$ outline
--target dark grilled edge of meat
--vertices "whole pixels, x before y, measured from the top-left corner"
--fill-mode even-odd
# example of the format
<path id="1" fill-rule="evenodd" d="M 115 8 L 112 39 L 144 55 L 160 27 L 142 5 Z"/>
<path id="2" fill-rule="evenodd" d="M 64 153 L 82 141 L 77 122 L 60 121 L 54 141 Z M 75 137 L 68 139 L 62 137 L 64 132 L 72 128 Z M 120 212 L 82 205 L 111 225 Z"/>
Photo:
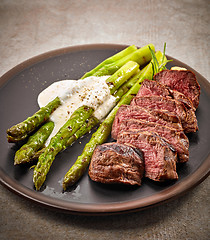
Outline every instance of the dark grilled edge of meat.
<path id="1" fill-rule="evenodd" d="M 107 143 L 97 146 L 93 154 L 90 165 L 89 170 L 89 175 L 92 180 L 97 182 L 111 184 L 117 184 L 121 183 L 128 185 L 141 185 L 141 180 L 144 174 L 144 164 L 143 155 L 140 150 L 130 146 L 113 142 L 115 143 Z"/>

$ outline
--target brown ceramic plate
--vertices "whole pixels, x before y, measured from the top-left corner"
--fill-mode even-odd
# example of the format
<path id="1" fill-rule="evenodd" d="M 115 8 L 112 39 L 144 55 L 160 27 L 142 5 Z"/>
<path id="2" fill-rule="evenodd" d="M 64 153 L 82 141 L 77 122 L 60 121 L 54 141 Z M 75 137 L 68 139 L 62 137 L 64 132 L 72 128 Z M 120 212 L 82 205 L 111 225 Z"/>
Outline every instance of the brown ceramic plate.
<path id="1" fill-rule="evenodd" d="M 90 138 L 88 134 L 71 147 L 58 155 L 51 168 L 44 186 L 40 192 L 35 191 L 33 186 L 32 179 L 33 171 L 27 166 L 13 166 L 14 153 L 18 149 L 17 145 L 7 143 L 6 134 L 6 129 L 15 124 L 23 120 L 38 110 L 37 99 L 38 94 L 45 88 L 53 82 L 62 79 L 77 79 L 104 59 L 112 55 L 126 47 L 125 45 L 101 44 L 93 44 L 66 48 L 48 52 L 28 60 L 17 66 L 0 78 L 0 122 L 0 175 L 1 183 L 16 193 L 41 205 L 55 209 L 78 214 L 109 214 L 120 213 L 139 210 L 159 204 L 175 198 L 179 196 L 198 184 L 207 177 L 210 167 L 210 150 L 209 146 L 210 138 L 210 130 L 209 126 L 210 112 L 209 104 L 210 100 L 210 85 L 207 80 L 194 70 L 201 87 L 200 105 L 196 113 L 200 130 L 197 133 L 188 135 L 190 142 L 190 157 L 189 162 L 178 168 L 179 181 L 162 184 L 145 179 L 141 187 L 128 187 L 109 185 L 104 185 L 93 182 L 89 179 L 87 172 L 79 182 L 67 192 L 62 192 L 62 178 L 81 152 L 83 148 Z M 182 66 L 191 69 L 190 67 L 174 59 L 168 66 L 169 68 L 174 65 Z"/>

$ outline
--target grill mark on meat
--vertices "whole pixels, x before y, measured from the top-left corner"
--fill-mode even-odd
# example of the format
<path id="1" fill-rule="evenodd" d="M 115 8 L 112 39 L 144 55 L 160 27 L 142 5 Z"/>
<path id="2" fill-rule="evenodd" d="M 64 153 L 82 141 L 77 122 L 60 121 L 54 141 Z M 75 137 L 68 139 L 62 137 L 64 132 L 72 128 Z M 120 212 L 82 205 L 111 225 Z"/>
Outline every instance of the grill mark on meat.
<path id="1" fill-rule="evenodd" d="M 171 99 L 160 96 L 144 96 L 140 97 L 136 97 L 131 101 L 131 105 L 135 105 L 146 108 L 153 109 L 167 110 L 168 111 L 177 114 L 178 116 L 181 120 L 183 127 L 184 131 L 187 133 L 192 132 L 196 132 L 198 128 L 197 124 L 197 120 L 194 111 L 191 109 L 186 109 L 186 108 L 181 102 L 174 99 Z"/>
<path id="2" fill-rule="evenodd" d="M 200 92 L 200 87 L 199 83 L 198 83 L 195 75 L 192 71 L 188 70 L 164 70 L 154 75 L 154 79 L 158 82 L 169 87 L 170 89 L 179 91 L 180 92 L 187 96 L 192 102 L 195 108 L 197 108 L 199 104 Z"/>
<path id="3" fill-rule="evenodd" d="M 112 127 L 112 138 L 117 139 L 117 137 L 119 130 L 119 126 L 122 121 L 126 119 L 140 119 L 165 125 L 177 129 L 178 131 L 182 131 L 183 130 L 182 125 L 179 118 L 174 114 L 167 111 L 161 110 L 152 110 L 144 108 L 137 106 L 126 105 L 122 105 L 118 110 L 115 117 Z"/>
<path id="4" fill-rule="evenodd" d="M 182 131 L 178 131 L 175 129 L 166 126 L 151 122 L 149 122 L 142 120 L 132 119 L 128 119 L 123 121 L 122 121 L 119 127 L 119 132 L 136 130 L 147 131 L 151 132 L 156 133 L 167 142 L 176 150 L 178 154 L 179 162 L 187 162 L 189 158 L 189 149 L 188 151 L 189 145 L 189 141 L 186 135 Z"/>
<path id="5" fill-rule="evenodd" d="M 131 130 L 133 131 L 121 132 L 118 136 L 117 142 L 119 143 L 132 145 L 140 149 L 144 153 L 145 169 L 145 176 L 155 181 L 174 180 L 179 178 L 176 171 L 177 153 L 171 150 L 171 149 L 165 141 L 157 135 L 147 131 L 141 131 L 135 130 L 137 131 Z"/>
<path id="6" fill-rule="evenodd" d="M 97 182 L 106 183 L 123 183 L 129 185 L 141 185 L 141 180 L 144 174 L 144 162 L 143 157 L 136 152 L 133 147 L 127 145 L 116 143 L 106 143 L 96 147 L 93 154 L 90 165 L 89 170 L 89 175 L 92 180 Z"/>
<path id="7" fill-rule="evenodd" d="M 101 147 L 100 146 L 100 151 L 103 152 L 108 150 L 112 150 L 117 152 L 117 153 L 125 156 L 126 157 L 130 157 L 131 152 L 129 151 L 124 151 L 124 150 L 120 144 L 111 143 L 109 144 L 104 144 L 100 145 Z M 143 158 L 143 154 L 141 150 L 137 148 L 133 147 L 131 148 L 139 155 L 142 160 Z"/>

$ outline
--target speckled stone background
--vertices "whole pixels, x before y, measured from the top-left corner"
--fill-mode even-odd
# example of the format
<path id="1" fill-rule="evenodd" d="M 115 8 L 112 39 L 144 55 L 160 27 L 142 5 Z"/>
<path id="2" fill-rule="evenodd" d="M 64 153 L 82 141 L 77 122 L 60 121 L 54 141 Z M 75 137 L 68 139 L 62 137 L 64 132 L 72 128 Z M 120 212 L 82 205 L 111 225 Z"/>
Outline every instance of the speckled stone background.
<path id="1" fill-rule="evenodd" d="M 24 0 L 0 0 L 0 76 L 16 65 L 29 58 L 47 51 L 73 45 L 93 43 L 111 43 L 145 45 L 151 42 L 155 44 L 156 48 L 162 50 L 164 42 L 167 42 L 167 54 L 184 62 L 192 67 L 206 78 L 210 79 L 209 61 L 210 57 L 210 0 L 177 0 L 171 1 L 161 0 L 157 1 L 153 0 L 105 0 L 101 1 L 93 0 L 66 0 L 30 1 Z M 210 203 L 208 191 L 210 184 L 209 178 L 198 186 L 183 196 L 166 204 L 139 212 L 116 216 L 93 217 L 69 215 L 48 210 L 38 206 L 12 193 L 0 185 L 0 239 L 22 240 L 29 239 L 61 239 L 90 240 L 99 239 L 118 239 L 125 240 L 129 239 L 164 240 L 178 240 L 182 239 L 195 240 L 210 240 L 209 217 L 209 207 Z"/>

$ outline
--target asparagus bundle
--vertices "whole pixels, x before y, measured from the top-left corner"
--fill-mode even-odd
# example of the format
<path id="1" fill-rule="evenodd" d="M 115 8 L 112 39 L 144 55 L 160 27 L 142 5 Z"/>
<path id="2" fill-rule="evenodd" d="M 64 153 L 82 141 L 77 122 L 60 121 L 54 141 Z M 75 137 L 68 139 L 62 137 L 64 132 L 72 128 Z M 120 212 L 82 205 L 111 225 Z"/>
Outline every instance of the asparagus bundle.
<path id="1" fill-rule="evenodd" d="M 154 60 L 152 60 L 142 71 L 138 80 L 130 89 L 121 99 L 117 105 L 113 109 L 99 127 L 97 131 L 93 134 L 89 142 L 88 142 L 83 150 L 82 154 L 78 157 L 76 161 L 66 174 L 63 181 L 63 189 L 65 190 L 79 180 L 86 170 L 89 164 L 94 150 L 95 150 L 96 146 L 101 144 L 105 142 L 109 136 L 111 131 L 112 124 L 116 114 L 119 108 L 122 104 L 129 104 L 132 99 L 137 93 L 144 79 L 152 79 L 154 74 Z M 158 63 L 163 65 L 156 71 L 161 71 L 167 62 L 165 57 L 162 52 L 158 51 L 155 55 Z"/>
<path id="2" fill-rule="evenodd" d="M 25 139 L 35 130 L 42 124 L 48 120 L 50 115 L 61 103 L 60 99 L 57 97 L 52 101 L 50 102 L 44 107 L 39 110 L 33 115 L 29 117 L 25 120 L 23 122 L 19 123 L 16 125 L 7 130 L 7 136 L 8 142 L 15 143 L 17 142 Z M 109 58 L 104 61 L 100 64 L 94 69 L 83 76 L 82 78 L 93 75 L 97 70 L 106 65 L 115 62 L 115 61 L 120 59 L 137 50 L 137 48 L 133 45 L 132 45 L 123 50 Z M 150 47 L 154 48 L 153 47 L 152 44 Z M 130 58 L 128 58 L 129 62 Z"/>
<path id="3" fill-rule="evenodd" d="M 56 155 L 61 151 L 65 149 L 68 145 L 68 140 L 77 130 L 81 128 L 85 121 L 87 119 L 91 116 L 94 110 L 90 111 L 88 116 L 84 115 L 86 110 L 85 107 L 81 107 L 75 111 L 70 118 L 59 131 L 51 140 L 49 144 L 44 151 L 39 157 L 38 162 L 34 170 L 33 181 L 37 191 L 39 190 L 44 182 Z M 139 69 L 139 65 L 135 62 L 129 61 L 111 76 L 106 80 L 106 82 L 110 89 L 111 94 L 115 93 L 117 89 L 131 77 Z M 81 115 L 81 121 L 79 121 L 79 116 L 77 115 Z M 71 124 L 73 120 L 74 124 Z"/>
<path id="4" fill-rule="evenodd" d="M 46 178 L 46 176 L 57 153 L 65 149 L 66 148 L 66 144 L 68 140 L 83 124 L 92 114 L 94 110 L 93 108 L 87 106 L 83 106 L 79 108 L 71 115 L 71 116 L 69 120 L 62 126 L 58 132 L 51 140 L 48 146 L 45 150 L 39 157 L 38 163 L 34 169 L 33 181 L 37 190 L 41 187 Z"/>

